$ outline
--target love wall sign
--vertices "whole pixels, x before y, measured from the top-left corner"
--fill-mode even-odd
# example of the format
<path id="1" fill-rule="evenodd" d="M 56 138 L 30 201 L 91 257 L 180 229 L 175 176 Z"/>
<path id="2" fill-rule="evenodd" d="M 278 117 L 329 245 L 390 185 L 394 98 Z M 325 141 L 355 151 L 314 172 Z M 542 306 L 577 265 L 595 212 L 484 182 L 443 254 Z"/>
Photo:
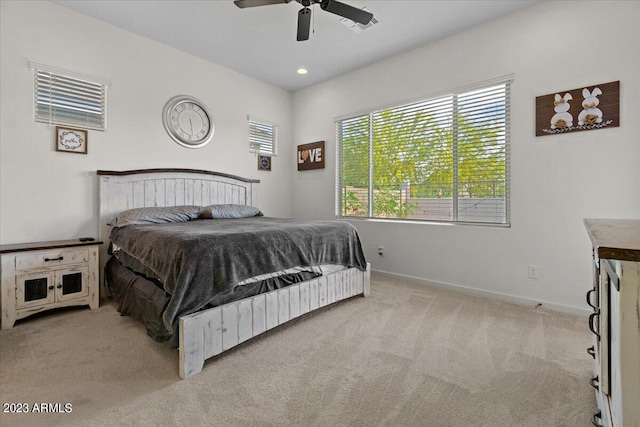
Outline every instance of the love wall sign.
<path id="1" fill-rule="evenodd" d="M 297 148 L 297 157 L 298 171 L 317 169 L 323 169 L 325 166 L 325 141 L 312 142 L 314 143 L 298 145 Z"/>

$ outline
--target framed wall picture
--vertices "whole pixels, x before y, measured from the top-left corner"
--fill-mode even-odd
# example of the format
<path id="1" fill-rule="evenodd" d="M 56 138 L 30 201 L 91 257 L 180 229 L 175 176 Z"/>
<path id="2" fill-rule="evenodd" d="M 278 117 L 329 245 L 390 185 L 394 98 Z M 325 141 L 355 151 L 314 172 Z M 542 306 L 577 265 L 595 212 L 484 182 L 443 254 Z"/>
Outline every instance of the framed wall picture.
<path id="1" fill-rule="evenodd" d="M 325 166 L 325 140 L 311 143 L 299 145 L 297 147 L 297 159 L 298 171 L 318 169 L 323 169 Z"/>
<path id="2" fill-rule="evenodd" d="M 259 155 L 258 158 L 258 170 L 271 171 L 271 156 L 263 155 Z"/>
<path id="3" fill-rule="evenodd" d="M 620 126 L 620 81 L 606 83 L 566 90 L 562 90 L 558 92 L 536 97 L 536 136 L 541 136 L 568 133 L 569 132 L 586 131 Z"/>
<path id="4" fill-rule="evenodd" d="M 60 126 L 56 126 L 55 136 L 56 134 L 56 151 L 77 153 L 82 154 L 87 154 L 87 144 L 88 134 L 87 130 L 66 127 Z"/>

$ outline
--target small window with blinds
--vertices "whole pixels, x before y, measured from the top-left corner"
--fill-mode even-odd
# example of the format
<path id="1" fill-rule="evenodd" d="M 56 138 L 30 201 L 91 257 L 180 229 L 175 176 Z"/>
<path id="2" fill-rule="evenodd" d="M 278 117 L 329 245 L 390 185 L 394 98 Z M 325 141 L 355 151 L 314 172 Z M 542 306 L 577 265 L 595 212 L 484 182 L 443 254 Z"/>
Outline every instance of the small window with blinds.
<path id="1" fill-rule="evenodd" d="M 466 89 L 434 98 L 337 120 L 338 161 L 336 199 L 337 216 L 453 222 L 460 223 L 509 224 L 509 118 L 510 80 L 503 79 L 478 87 Z"/>
<path id="2" fill-rule="evenodd" d="M 249 117 L 249 150 L 253 153 L 277 156 L 278 126 L 267 122 Z"/>
<path id="3" fill-rule="evenodd" d="M 73 73 L 54 69 L 46 66 L 30 63 L 30 67 L 34 69 L 34 121 L 52 124 L 68 125 L 93 130 L 105 131 L 107 122 L 106 108 L 108 83 L 95 78 L 81 76 Z"/>

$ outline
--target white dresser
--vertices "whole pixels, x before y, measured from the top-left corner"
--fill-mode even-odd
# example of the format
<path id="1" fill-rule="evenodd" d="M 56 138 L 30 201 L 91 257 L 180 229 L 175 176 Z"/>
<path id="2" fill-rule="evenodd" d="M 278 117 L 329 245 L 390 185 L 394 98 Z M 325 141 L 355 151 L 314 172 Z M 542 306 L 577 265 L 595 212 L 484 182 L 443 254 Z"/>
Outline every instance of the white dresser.
<path id="1" fill-rule="evenodd" d="M 594 345 L 587 350 L 595 360 L 594 375 L 590 383 L 595 388 L 599 411 L 592 416 L 592 423 L 597 426 L 626 427 L 640 427 L 640 220 L 585 219 L 585 225 L 593 245 L 594 273 L 594 284 L 592 289 L 587 292 L 587 302 L 594 309 L 589 318 L 589 327 L 594 335 Z"/>

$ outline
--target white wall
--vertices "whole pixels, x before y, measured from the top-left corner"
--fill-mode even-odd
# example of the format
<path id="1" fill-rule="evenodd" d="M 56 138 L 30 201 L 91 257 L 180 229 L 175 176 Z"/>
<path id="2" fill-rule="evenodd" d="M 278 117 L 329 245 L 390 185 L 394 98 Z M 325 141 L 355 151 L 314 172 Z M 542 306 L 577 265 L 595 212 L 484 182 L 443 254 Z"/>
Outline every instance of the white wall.
<path id="1" fill-rule="evenodd" d="M 334 216 L 335 156 L 335 128 L 332 118 L 436 93 L 513 73 L 512 100 L 511 168 L 512 174 L 511 228 L 433 224 L 413 224 L 358 220 L 351 221 L 359 230 L 366 254 L 374 270 L 407 276 L 417 281 L 472 288 L 481 294 L 508 296 L 512 299 L 577 312 L 586 309 L 584 294 L 591 285 L 590 246 L 582 221 L 586 217 L 640 218 L 640 1 L 572 2 L 545 2 L 493 22 L 295 93 L 293 97 L 294 126 L 293 137 L 294 145 L 325 139 L 327 146 L 326 167 L 323 171 L 293 172 L 293 213 L 298 218 L 330 218 Z M 535 138 L 535 97 L 562 90 L 621 80 L 621 127 Z M 529 279 L 526 272 L 529 264 L 539 265 L 540 279 Z M 385 246 L 386 255 L 380 258 L 376 252 L 378 246 Z"/>
<path id="2" fill-rule="evenodd" d="M 262 180 L 259 205 L 265 214 L 273 216 L 291 216 L 291 94 L 285 91 L 46 1 L 2 1 L 0 5 L 0 94 L 0 240 L 2 244 L 93 236 L 97 236 L 97 180 L 95 171 L 99 169 L 118 170 L 158 167 L 194 168 L 218 171 Z M 113 83 L 108 93 L 108 132 L 89 131 L 87 155 L 55 152 L 53 127 L 33 121 L 33 72 L 27 65 L 29 60 L 87 75 L 102 77 Z M 161 114 L 165 103 L 177 94 L 188 94 L 204 100 L 214 117 L 216 129 L 213 141 L 201 149 L 183 148 L 171 140 L 163 128 Z M 281 125 L 280 155 L 272 160 L 272 172 L 257 171 L 257 158 L 248 152 L 246 117 L 249 113 Z"/>

